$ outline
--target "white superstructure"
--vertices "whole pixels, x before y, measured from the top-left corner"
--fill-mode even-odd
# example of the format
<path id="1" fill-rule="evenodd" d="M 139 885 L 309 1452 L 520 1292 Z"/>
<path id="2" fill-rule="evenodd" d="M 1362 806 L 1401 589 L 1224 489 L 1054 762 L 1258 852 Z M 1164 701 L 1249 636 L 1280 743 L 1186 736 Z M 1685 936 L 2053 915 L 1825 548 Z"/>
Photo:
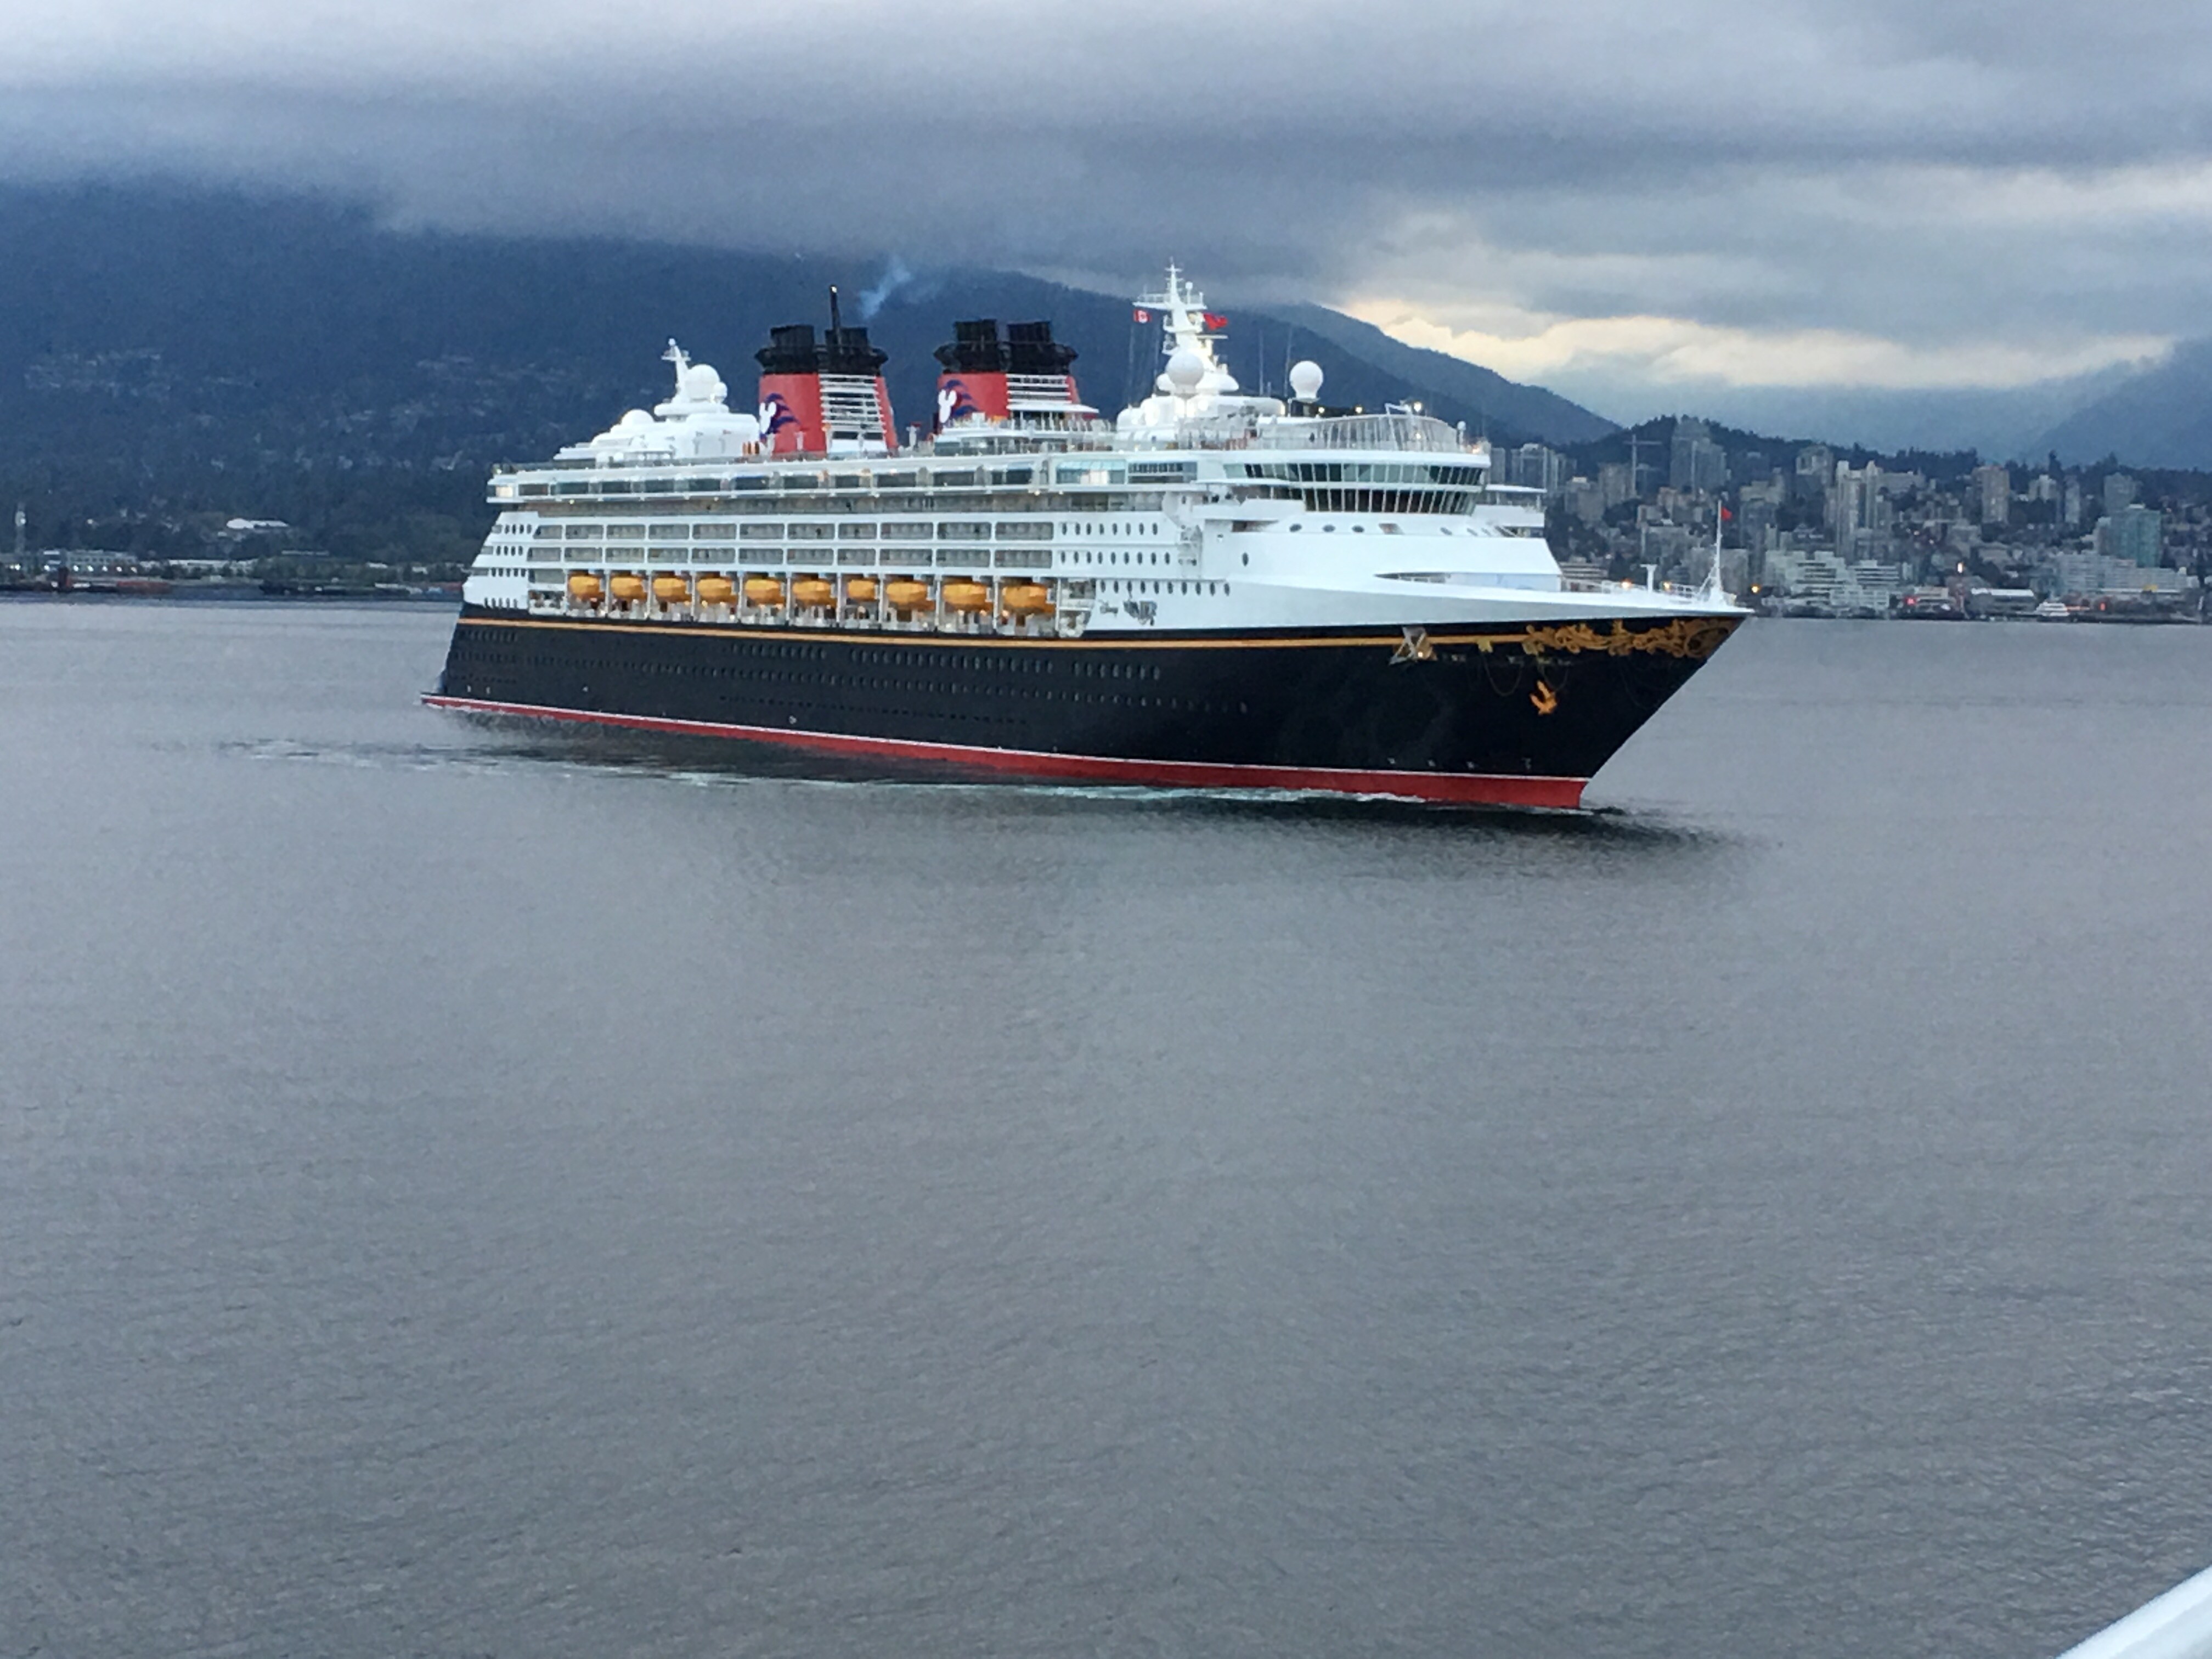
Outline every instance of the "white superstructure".
<path id="1" fill-rule="evenodd" d="M 1291 371 L 1294 403 L 1246 394 L 1218 358 L 1202 297 L 1170 267 L 1165 289 L 1136 302 L 1160 318 L 1163 361 L 1152 392 L 1109 425 L 1050 387 L 1015 387 L 1006 417 L 959 419 L 904 453 L 884 439 L 835 453 L 770 454 L 770 410 L 732 411 L 720 376 L 671 344 L 674 395 L 541 465 L 501 470 L 491 483 L 498 519 L 464 591 L 470 604 L 526 615 L 690 621 L 737 626 L 1080 635 L 1137 630 L 1218 632 L 1742 615 L 1727 594 L 1566 582 L 1545 542 L 1540 493 L 1490 484 L 1488 447 L 1413 410 L 1343 413 L 1320 409 L 1321 370 L 1307 362 Z"/>

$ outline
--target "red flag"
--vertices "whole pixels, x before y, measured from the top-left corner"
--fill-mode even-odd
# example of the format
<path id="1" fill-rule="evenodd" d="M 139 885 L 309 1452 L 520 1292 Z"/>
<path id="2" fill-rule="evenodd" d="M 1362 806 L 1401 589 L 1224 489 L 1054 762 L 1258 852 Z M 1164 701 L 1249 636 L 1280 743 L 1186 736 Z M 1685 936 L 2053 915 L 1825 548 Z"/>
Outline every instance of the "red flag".
<path id="1" fill-rule="evenodd" d="M 1724 506 L 1720 508 L 1723 521 L 1733 521 L 1734 514 Z"/>
<path id="2" fill-rule="evenodd" d="M 1141 308 L 1136 308 L 1133 313 L 1133 320 L 1139 324 L 1146 324 L 1150 322 L 1152 317 L 1147 310 Z"/>
<path id="3" fill-rule="evenodd" d="M 1228 320 L 1224 316 L 1216 313 L 1208 313 L 1204 314 L 1204 325 L 1207 330 L 1214 331 L 1224 331 L 1228 326 Z"/>

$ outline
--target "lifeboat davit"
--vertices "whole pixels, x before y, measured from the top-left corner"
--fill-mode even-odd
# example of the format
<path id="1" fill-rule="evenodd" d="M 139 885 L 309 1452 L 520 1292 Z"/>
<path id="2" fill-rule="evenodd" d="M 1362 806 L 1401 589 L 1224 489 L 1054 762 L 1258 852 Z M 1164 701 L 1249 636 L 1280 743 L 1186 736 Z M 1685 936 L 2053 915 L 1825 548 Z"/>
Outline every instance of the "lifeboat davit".
<path id="1" fill-rule="evenodd" d="M 875 578 L 864 576 L 848 577 L 844 582 L 844 596 L 847 603 L 859 605 L 873 603 L 878 596 L 878 583 Z"/>
<path id="2" fill-rule="evenodd" d="M 895 579 L 885 584 L 885 599 L 894 609 L 902 612 L 910 612 L 930 608 L 931 596 L 928 583 L 921 580 Z"/>
<path id="3" fill-rule="evenodd" d="M 651 586 L 654 598 L 665 604 L 687 603 L 690 597 L 690 587 L 687 578 L 678 575 L 658 575 L 652 578 Z"/>
<path id="4" fill-rule="evenodd" d="M 992 603 L 991 591 L 988 584 L 969 580 L 948 580 L 942 586 L 942 599 L 946 608 L 959 612 L 976 612 L 990 610 Z"/>
<path id="5" fill-rule="evenodd" d="M 1000 591 L 1000 603 L 1005 611 L 1014 616 L 1030 616 L 1048 614 L 1054 609 L 1049 590 L 1042 584 L 1031 582 L 1013 582 L 1004 585 Z"/>
<path id="6" fill-rule="evenodd" d="M 733 603 L 737 595 L 736 586 L 729 578 L 720 575 L 703 575 L 697 581 L 696 592 L 700 603 L 710 605 L 728 605 Z"/>
<path id="7" fill-rule="evenodd" d="M 828 608 L 836 603 L 836 590 L 834 583 L 828 580 L 816 577 L 799 577 L 792 583 L 792 592 L 794 604 L 805 608 Z"/>
<path id="8" fill-rule="evenodd" d="M 745 579 L 743 586 L 744 599 L 750 604 L 761 606 L 781 606 L 784 600 L 784 586 L 779 579 L 765 576 L 752 576 Z"/>
<path id="9" fill-rule="evenodd" d="M 645 579 L 634 573 L 615 573 L 611 579 L 611 595 L 618 601 L 629 602 L 642 600 L 646 596 L 647 589 Z"/>
<path id="10" fill-rule="evenodd" d="M 568 576 L 566 584 L 567 592 L 572 599 L 592 601 L 595 602 L 602 598 L 604 592 L 603 585 L 598 574 L 576 571 Z"/>

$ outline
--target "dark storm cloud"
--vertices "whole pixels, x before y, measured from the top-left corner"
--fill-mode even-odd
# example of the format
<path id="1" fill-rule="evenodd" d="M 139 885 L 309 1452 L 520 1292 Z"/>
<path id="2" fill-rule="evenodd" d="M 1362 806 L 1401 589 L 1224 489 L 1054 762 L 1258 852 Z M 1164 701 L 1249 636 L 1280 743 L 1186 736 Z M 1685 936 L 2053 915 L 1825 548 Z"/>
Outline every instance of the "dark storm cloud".
<path id="1" fill-rule="evenodd" d="M 1166 12 L 961 1 L 769 9 L 675 2 L 646 12 L 568 4 L 459 7 L 399 0 L 376 11 L 236 3 L 191 13 L 149 0 L 97 0 L 28 25 L 0 73 L 0 165 L 50 174 L 140 168 L 308 185 L 370 195 L 398 219 L 515 229 L 610 229 L 750 246 L 1018 265 L 1119 286 L 1172 252 L 1231 295 L 1330 299 L 1405 318 L 1478 346 L 1555 331 L 1522 364 L 1565 374 L 1790 378 L 1786 362 L 1756 369 L 1759 343 L 1808 356 L 1806 375 L 1850 374 L 1853 344 L 1893 382 L 1923 352 L 1936 380 L 2019 378 L 2041 349 L 2071 368 L 2201 326 L 2212 244 L 2212 132 L 2199 91 L 2212 68 L 2212 20 L 2179 9 L 1680 3 L 1673 7 L 1200 3 Z M 1680 325 L 1664 353 L 1581 343 L 1563 323 L 1636 317 Z"/>

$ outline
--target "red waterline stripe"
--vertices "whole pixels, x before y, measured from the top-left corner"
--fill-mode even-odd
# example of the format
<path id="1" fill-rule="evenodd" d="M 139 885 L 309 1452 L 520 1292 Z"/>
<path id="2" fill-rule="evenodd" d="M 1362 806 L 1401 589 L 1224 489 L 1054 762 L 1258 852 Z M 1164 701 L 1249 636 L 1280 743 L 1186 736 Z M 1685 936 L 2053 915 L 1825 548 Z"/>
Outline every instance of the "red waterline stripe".
<path id="1" fill-rule="evenodd" d="M 1407 798 L 1440 802 L 1573 809 L 1578 807 L 1587 779 L 1540 775 L 1455 774 L 1197 763 L 1072 755 L 588 711 L 428 694 L 422 700 L 429 706 L 489 714 L 594 723 L 661 733 L 749 740 L 826 754 L 884 757 L 935 762 L 1036 779 L 1065 779 L 1172 787 L 1315 791 Z"/>

